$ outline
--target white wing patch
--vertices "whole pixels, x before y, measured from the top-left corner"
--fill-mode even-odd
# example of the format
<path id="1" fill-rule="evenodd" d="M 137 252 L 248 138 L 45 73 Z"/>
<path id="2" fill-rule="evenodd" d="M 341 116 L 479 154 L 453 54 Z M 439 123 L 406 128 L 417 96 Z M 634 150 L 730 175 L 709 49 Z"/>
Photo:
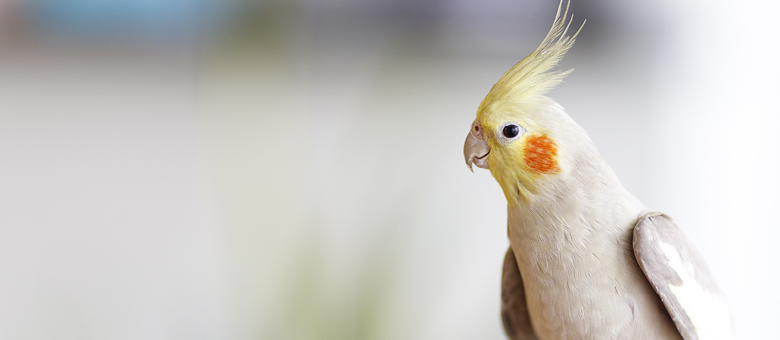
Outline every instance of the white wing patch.
<path id="1" fill-rule="evenodd" d="M 673 269 L 681 279 L 683 283 L 679 287 L 669 283 L 669 289 L 675 296 L 695 327 L 695 331 L 699 340 L 722 339 L 733 339 L 733 332 L 731 326 L 731 319 L 726 302 L 719 296 L 705 289 L 695 278 L 694 268 L 684 265 L 681 256 L 674 246 L 663 242 L 658 242 L 659 247 L 668 260 L 669 267 Z"/>

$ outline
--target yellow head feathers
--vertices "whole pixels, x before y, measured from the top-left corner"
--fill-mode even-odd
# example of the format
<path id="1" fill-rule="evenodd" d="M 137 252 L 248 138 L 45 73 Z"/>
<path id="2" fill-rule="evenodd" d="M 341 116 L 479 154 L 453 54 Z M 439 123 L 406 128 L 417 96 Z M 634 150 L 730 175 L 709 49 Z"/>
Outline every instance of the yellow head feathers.
<path id="1" fill-rule="evenodd" d="M 573 44 L 582 27 L 572 37 L 566 36 L 572 20 L 567 21 L 569 3 L 561 16 L 562 1 L 560 2 L 552 27 L 540 45 L 529 55 L 523 59 L 506 72 L 493 87 L 480 105 L 477 115 L 478 119 L 485 113 L 510 109 L 522 103 L 526 103 L 542 96 L 562 81 L 572 70 L 549 72 L 552 68 L 556 66 Z"/>
<path id="2" fill-rule="evenodd" d="M 470 156 L 469 160 L 487 163 L 492 174 L 500 184 L 510 206 L 517 204 L 522 199 L 528 200 L 537 193 L 543 179 L 551 179 L 560 174 L 564 165 L 559 162 L 559 151 L 566 136 L 563 132 L 568 124 L 561 107 L 544 95 L 572 71 L 551 71 L 575 42 L 579 30 L 572 36 L 566 36 L 572 20 L 568 20 L 568 3 L 563 13 L 561 1 L 552 27 L 540 45 L 530 54 L 505 73 L 493 87 L 480 105 L 472 133 L 471 144 L 483 146 L 489 153 Z M 464 152 L 475 149 L 467 147 Z"/>

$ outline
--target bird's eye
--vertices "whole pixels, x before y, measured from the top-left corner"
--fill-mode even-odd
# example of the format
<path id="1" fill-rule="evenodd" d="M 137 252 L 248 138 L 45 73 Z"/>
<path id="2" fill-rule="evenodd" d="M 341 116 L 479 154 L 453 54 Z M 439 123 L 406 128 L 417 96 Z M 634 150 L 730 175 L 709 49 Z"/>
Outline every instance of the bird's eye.
<path id="1" fill-rule="evenodd" d="M 521 130 L 521 129 L 518 125 L 512 124 L 510 124 L 504 127 L 502 132 L 505 137 L 509 138 L 513 138 L 519 135 Z"/>

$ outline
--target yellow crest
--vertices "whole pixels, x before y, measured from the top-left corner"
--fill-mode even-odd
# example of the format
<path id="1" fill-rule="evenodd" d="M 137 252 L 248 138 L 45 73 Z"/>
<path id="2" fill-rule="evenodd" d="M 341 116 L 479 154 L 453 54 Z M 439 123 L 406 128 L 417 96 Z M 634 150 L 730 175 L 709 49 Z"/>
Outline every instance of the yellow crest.
<path id="1" fill-rule="evenodd" d="M 508 105 L 512 106 L 543 95 L 561 82 L 573 70 L 549 72 L 552 68 L 556 66 L 573 44 L 582 27 L 571 37 L 565 36 L 568 30 L 572 20 L 566 20 L 568 14 L 569 2 L 561 16 L 562 0 L 559 4 L 553 25 L 541 44 L 529 55 L 523 59 L 506 72 L 493 87 L 481 104 L 478 111 L 478 116 L 486 108 Z"/>

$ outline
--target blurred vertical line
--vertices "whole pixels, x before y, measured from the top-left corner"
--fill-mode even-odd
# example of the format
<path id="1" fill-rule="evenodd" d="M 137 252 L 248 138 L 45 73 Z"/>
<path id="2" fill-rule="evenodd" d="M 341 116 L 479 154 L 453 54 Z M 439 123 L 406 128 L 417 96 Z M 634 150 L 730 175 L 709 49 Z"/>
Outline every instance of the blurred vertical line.
<path id="1" fill-rule="evenodd" d="M 204 45 L 201 60 L 202 105 L 200 122 L 208 145 L 209 163 L 215 178 L 220 214 L 230 241 L 231 272 L 236 281 L 232 293 L 237 315 L 236 325 L 242 338 L 278 339 L 291 338 L 291 331 L 305 326 L 306 320 L 297 318 L 295 300 L 320 294 L 315 282 L 323 266 L 308 222 L 313 200 L 307 193 L 312 186 L 308 173 L 307 148 L 304 141 L 293 133 L 307 127 L 306 112 L 303 108 L 307 90 L 303 71 L 306 57 L 306 22 L 297 3 L 292 1 L 255 1 L 243 2 L 230 23 Z M 297 325 L 289 326 L 287 320 L 297 320 Z"/>

